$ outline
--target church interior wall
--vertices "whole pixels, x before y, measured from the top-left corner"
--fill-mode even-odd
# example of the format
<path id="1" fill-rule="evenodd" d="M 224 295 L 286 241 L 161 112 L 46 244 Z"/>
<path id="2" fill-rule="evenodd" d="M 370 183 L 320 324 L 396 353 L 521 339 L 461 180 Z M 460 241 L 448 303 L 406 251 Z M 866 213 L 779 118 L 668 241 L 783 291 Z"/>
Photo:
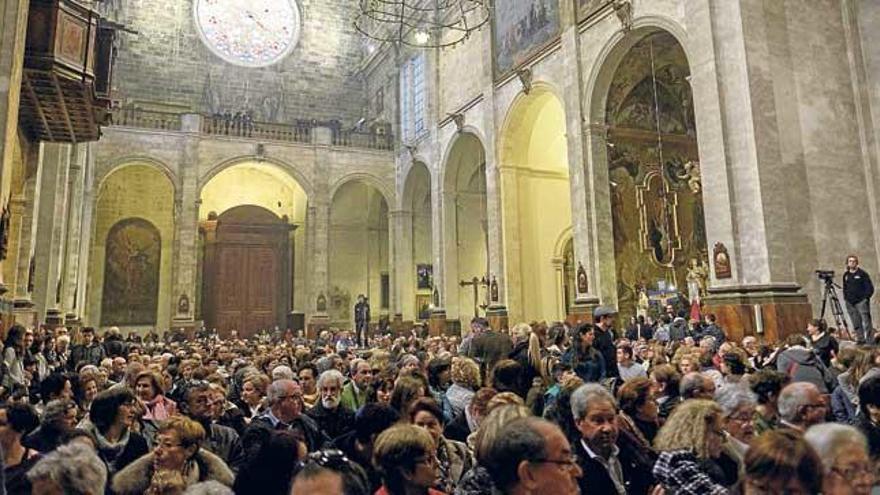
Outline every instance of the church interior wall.
<path id="1" fill-rule="evenodd" d="M 215 113 L 252 111 L 255 120 L 266 122 L 291 122 L 296 119 L 340 120 L 351 125 L 361 117 L 366 103 L 362 83 L 356 72 L 364 47 L 352 24 L 355 0 L 322 0 L 300 1 L 302 26 L 299 44 L 287 58 L 275 65 L 264 68 L 243 68 L 225 62 L 204 46 L 192 20 L 193 3 L 174 0 L 132 0 L 119 3 L 114 13 L 116 20 L 138 34 L 124 34 L 115 71 L 114 89 L 120 100 L 149 108 L 200 113 Z"/>
<path id="2" fill-rule="evenodd" d="M 28 179 L 30 174 L 27 165 L 30 153 L 34 151 L 34 146 L 19 129 L 12 143 L 9 180 L 4 180 L 3 184 L 9 189 L 4 193 L 0 197 L 8 197 L 10 206 L 20 212 L 24 210 L 26 198 L 25 183 Z M 8 287 L 15 287 L 19 284 L 18 278 L 18 262 L 21 238 L 20 231 L 22 227 L 22 216 L 11 217 L 10 228 L 11 233 L 7 253 L 7 261 L 2 264 L 2 281 Z M 29 250 L 23 256 L 29 256 Z"/>
<path id="3" fill-rule="evenodd" d="M 91 254 L 88 295 L 88 311 L 85 317 L 86 324 L 99 326 L 103 324 L 101 313 L 102 309 L 105 263 L 105 251 L 108 234 L 113 226 L 126 219 L 139 218 L 151 223 L 159 232 L 161 246 L 160 255 L 158 305 L 156 324 L 160 329 L 170 326 L 172 301 L 171 292 L 174 228 L 173 206 L 174 202 L 174 187 L 167 177 L 153 165 L 133 162 L 117 169 L 103 181 L 97 193 L 95 225 Z M 125 304 L 124 300 L 117 299 L 118 304 Z M 147 327 L 143 326 L 135 328 L 141 330 Z"/>

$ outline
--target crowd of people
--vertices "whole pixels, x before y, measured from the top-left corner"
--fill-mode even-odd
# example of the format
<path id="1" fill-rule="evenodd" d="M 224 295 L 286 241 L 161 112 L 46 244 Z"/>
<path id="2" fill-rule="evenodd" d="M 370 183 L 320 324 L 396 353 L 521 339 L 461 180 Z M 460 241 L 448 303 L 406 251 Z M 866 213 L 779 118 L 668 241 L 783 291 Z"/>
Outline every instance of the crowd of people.
<path id="1" fill-rule="evenodd" d="M 290 333 L 264 333 L 251 339 L 221 338 L 214 332 L 123 337 L 119 330 L 10 327 L 6 333 L 0 377 L 0 434 L 2 490 L 10 494 L 338 494 L 343 495 L 487 494 L 791 494 L 864 495 L 873 491 L 880 459 L 880 350 L 840 339 L 818 319 L 776 346 L 749 335 L 739 343 L 729 340 L 712 315 L 692 322 L 670 307 L 656 322 L 637 317 L 619 329 L 613 309 L 598 307 L 589 323 L 518 323 L 509 329 L 493 330 L 485 319 L 475 317 L 464 336 L 427 336 L 416 330 L 404 335 L 373 335 L 371 348 L 358 348 L 347 331 L 324 330 L 314 340 Z"/>

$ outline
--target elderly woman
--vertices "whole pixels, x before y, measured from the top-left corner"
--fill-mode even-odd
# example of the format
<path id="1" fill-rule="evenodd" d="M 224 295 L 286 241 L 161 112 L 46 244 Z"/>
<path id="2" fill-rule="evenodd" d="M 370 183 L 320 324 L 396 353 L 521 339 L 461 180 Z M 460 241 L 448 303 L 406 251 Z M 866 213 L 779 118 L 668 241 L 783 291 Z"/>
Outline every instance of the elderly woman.
<path id="1" fill-rule="evenodd" d="M 433 400 L 429 398 L 423 398 L 414 402 L 410 407 L 408 416 L 410 423 L 425 429 L 430 433 L 434 444 L 433 454 L 438 461 L 439 475 L 435 488 L 446 493 L 452 493 L 463 475 L 473 464 L 467 447 L 464 443 L 448 439 L 443 436 L 443 429 L 444 417 L 440 406 Z"/>
<path id="2" fill-rule="evenodd" d="M 98 394 L 92 403 L 88 419 L 81 422 L 80 427 L 94 435 L 97 442 L 98 454 L 107 465 L 111 475 L 122 469 L 132 462 L 148 452 L 148 445 L 144 437 L 132 430 L 135 420 L 136 397 L 126 388 L 109 389 Z"/>
<path id="3" fill-rule="evenodd" d="M 452 409 L 452 413 L 453 417 L 457 417 L 462 414 L 472 399 L 476 390 L 480 388 L 481 383 L 480 370 L 479 365 L 471 359 L 464 357 L 457 357 L 452 359 L 451 374 L 452 384 L 447 390 L 445 395 Z"/>
<path id="4" fill-rule="evenodd" d="M 186 486 L 209 480 L 217 481 L 227 486 L 232 486 L 235 476 L 220 458 L 201 447 L 205 440 L 205 430 L 199 423 L 184 416 L 174 416 L 160 426 L 155 447 L 153 451 L 144 455 L 114 476 L 112 486 L 113 492 L 119 495 L 146 493 L 156 475 L 164 471 L 180 473 Z"/>
<path id="5" fill-rule="evenodd" d="M 754 420 L 757 403 L 755 395 L 743 385 L 737 384 L 729 384 L 716 391 L 715 400 L 722 410 L 724 428 L 726 439 L 718 464 L 725 473 L 726 485 L 732 485 L 740 478 L 743 471 L 743 463 L 745 455 L 754 436 Z"/>
<path id="6" fill-rule="evenodd" d="M 661 452 L 652 473 L 668 493 L 689 493 L 711 495 L 728 495 L 728 490 L 723 484 L 723 473 L 709 461 L 716 459 L 721 455 L 725 434 L 723 427 L 723 413 L 720 407 L 712 401 L 700 399 L 692 399 L 684 402 L 675 409 L 659 432 L 655 441 L 655 447 Z"/>
<path id="7" fill-rule="evenodd" d="M 851 426 L 832 423 L 825 423 L 810 427 L 803 437 L 813 448 L 822 461 L 824 469 L 823 494 L 828 495 L 866 495 L 870 494 L 875 481 L 875 475 L 872 463 L 868 455 L 866 439 L 858 430 Z"/>
<path id="8" fill-rule="evenodd" d="M 54 450 L 61 442 L 63 436 L 69 432 L 76 426 L 77 406 L 71 399 L 58 399 L 49 402 L 45 408 L 41 425 L 25 437 L 23 442 L 25 446 L 43 453 Z"/>
<path id="9" fill-rule="evenodd" d="M 40 460 L 27 474 L 32 486 L 32 493 L 41 494 L 90 495 L 102 495 L 105 491 L 107 472 L 105 465 L 92 449 L 82 443 L 76 443 L 62 446 Z"/>
<path id="10" fill-rule="evenodd" d="M 432 488 L 437 480 L 437 468 L 434 442 L 430 434 L 422 428 L 412 425 L 399 425 L 386 430 L 377 437 L 373 450 L 374 463 L 382 475 L 383 485 L 374 495 L 442 495 L 442 493 Z"/>
<path id="11" fill-rule="evenodd" d="M 177 407 L 176 403 L 164 396 L 163 380 L 160 374 L 150 371 L 143 371 L 137 375 L 135 382 L 135 391 L 138 399 L 145 409 L 145 413 L 142 418 L 145 420 L 162 421 L 167 419 L 177 413 Z"/>
<path id="12" fill-rule="evenodd" d="M 494 484 L 491 475 L 484 466 L 488 457 L 490 447 L 498 436 L 499 432 L 509 423 L 514 420 L 531 416 L 531 410 L 521 405 L 503 405 L 492 410 L 481 424 L 474 435 L 473 450 L 476 463 L 470 470 L 466 472 L 460 481 L 455 493 L 459 495 L 475 495 L 489 493 L 493 493 Z"/>
<path id="13" fill-rule="evenodd" d="M 268 376 L 258 373 L 253 373 L 245 376 L 241 389 L 240 399 L 236 404 L 242 412 L 247 423 L 265 411 L 265 397 L 267 388 L 270 382 Z"/>
<path id="14" fill-rule="evenodd" d="M 87 415 L 92 402 L 99 391 L 98 382 L 98 377 L 97 373 L 80 373 L 75 396 L 79 407 L 78 418 L 81 419 Z"/>
<path id="15" fill-rule="evenodd" d="M 742 494 L 747 495 L 788 494 L 802 495 L 823 493 L 822 466 L 821 461 L 816 453 L 802 436 L 791 430 L 774 430 L 761 435 L 753 442 L 745 458 L 745 476 L 742 486 Z"/>

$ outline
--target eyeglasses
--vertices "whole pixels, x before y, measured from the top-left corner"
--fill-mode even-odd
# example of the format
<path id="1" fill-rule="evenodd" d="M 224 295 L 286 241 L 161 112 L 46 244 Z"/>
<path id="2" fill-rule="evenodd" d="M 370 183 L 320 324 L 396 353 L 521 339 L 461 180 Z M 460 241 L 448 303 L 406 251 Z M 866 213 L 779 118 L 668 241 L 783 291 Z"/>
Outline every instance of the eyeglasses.
<path id="1" fill-rule="evenodd" d="M 829 470 L 847 480 L 854 480 L 865 477 L 875 478 L 875 474 L 870 466 L 866 464 L 861 464 L 843 468 L 834 466 Z"/>
<path id="2" fill-rule="evenodd" d="M 292 399 L 296 401 L 302 401 L 303 397 L 302 395 L 296 394 L 291 394 L 293 395 L 288 395 L 278 396 L 276 401 L 280 402 L 287 399 Z"/>
<path id="3" fill-rule="evenodd" d="M 739 415 L 737 416 L 732 416 L 728 417 L 729 422 L 730 421 L 735 421 L 741 423 L 750 423 L 754 422 L 754 416 L 752 415 Z"/>

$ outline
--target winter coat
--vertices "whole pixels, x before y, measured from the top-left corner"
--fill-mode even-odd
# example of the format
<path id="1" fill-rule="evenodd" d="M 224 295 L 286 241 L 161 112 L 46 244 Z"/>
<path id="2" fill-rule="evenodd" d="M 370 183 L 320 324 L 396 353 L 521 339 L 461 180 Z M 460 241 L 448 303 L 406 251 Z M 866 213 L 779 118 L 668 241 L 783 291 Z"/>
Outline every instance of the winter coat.
<path id="1" fill-rule="evenodd" d="M 563 355 L 562 362 L 571 366 L 574 372 L 582 379 L 586 382 L 598 382 L 606 378 L 606 372 L 605 361 L 602 355 L 591 346 L 585 353 L 579 353 L 573 346 Z"/>
<path id="2" fill-rule="evenodd" d="M 112 491 L 118 495 L 141 495 L 149 488 L 154 471 L 154 453 L 147 453 L 116 474 L 112 479 Z M 208 481 L 216 481 L 231 488 L 234 480 L 234 475 L 227 465 L 218 457 L 210 452 L 200 449 L 195 455 L 194 461 L 183 475 L 187 487 L 199 482 Z"/>
<path id="3" fill-rule="evenodd" d="M 493 330 L 489 330 L 474 337 L 469 350 L 468 356 L 478 361 L 481 365 L 484 376 L 487 376 L 497 362 L 507 357 L 512 349 L 512 343 L 510 339 L 507 335 Z"/>
<path id="4" fill-rule="evenodd" d="M 653 469 L 653 474 L 668 494 L 728 495 L 728 490 L 720 484 L 721 480 L 715 479 L 702 462 L 689 450 L 675 450 L 661 453 Z"/>
<path id="5" fill-rule="evenodd" d="M 316 422 L 321 430 L 331 439 L 344 435 L 353 429 L 355 416 L 354 412 L 342 406 L 341 404 L 332 410 L 325 408 L 320 400 L 314 406 L 305 413 Z"/>
<path id="6" fill-rule="evenodd" d="M 835 388 L 837 384 L 830 372 L 813 351 L 797 344 L 782 351 L 777 358 L 777 370 L 789 376 L 792 382 L 806 382 L 813 383 L 822 394 L 828 394 Z"/>
<path id="7" fill-rule="evenodd" d="M 670 326 L 669 335 L 671 341 L 675 342 L 679 342 L 683 341 L 686 337 L 690 336 L 690 332 L 691 333 L 686 320 L 680 317 L 676 317 Z"/>
<path id="8" fill-rule="evenodd" d="M 491 495 L 496 491 L 494 487 L 494 482 L 490 473 L 484 467 L 476 466 L 465 473 L 459 484 L 454 491 L 454 495 Z"/>

